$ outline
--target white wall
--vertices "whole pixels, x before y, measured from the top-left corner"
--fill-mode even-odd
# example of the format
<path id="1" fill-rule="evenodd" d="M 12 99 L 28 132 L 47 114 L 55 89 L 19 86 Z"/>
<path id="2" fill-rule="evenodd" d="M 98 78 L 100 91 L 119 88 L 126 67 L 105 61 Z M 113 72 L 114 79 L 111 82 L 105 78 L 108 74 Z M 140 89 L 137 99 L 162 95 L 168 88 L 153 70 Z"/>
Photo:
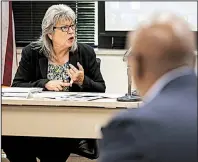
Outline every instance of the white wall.
<path id="1" fill-rule="evenodd" d="M 101 72 L 103 76 L 106 83 L 106 91 L 112 93 L 123 93 L 123 94 L 127 92 L 127 70 L 126 63 L 123 62 L 121 56 L 107 56 L 103 55 L 103 56 L 98 55 L 98 59 L 99 57 L 101 60 Z"/>
<path id="2" fill-rule="evenodd" d="M 113 93 L 123 93 L 123 94 L 127 92 L 127 74 L 126 65 L 123 61 L 122 63 L 122 57 L 120 56 L 109 56 L 101 55 L 103 56 L 98 55 L 97 57 L 101 59 L 101 72 L 103 76 L 106 83 L 106 92 Z"/>

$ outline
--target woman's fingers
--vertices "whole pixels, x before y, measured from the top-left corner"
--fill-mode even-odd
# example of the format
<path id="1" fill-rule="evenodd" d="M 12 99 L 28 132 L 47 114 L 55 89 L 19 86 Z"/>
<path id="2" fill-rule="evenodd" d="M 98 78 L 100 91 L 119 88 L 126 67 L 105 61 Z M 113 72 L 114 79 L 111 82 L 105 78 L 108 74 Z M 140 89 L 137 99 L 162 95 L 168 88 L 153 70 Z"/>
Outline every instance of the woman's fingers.
<path id="1" fill-rule="evenodd" d="M 56 87 L 55 86 L 53 90 L 58 92 L 60 90 Z"/>
<path id="2" fill-rule="evenodd" d="M 72 78 L 70 81 L 70 86 L 72 86 L 73 82 Z"/>
<path id="3" fill-rule="evenodd" d="M 63 83 L 63 87 L 68 87 L 72 85 L 69 83 L 65 83 L 67 82 Z"/>
<path id="4" fill-rule="evenodd" d="M 72 78 L 72 75 L 69 69 L 67 69 L 67 73 L 70 78 Z"/>
<path id="5" fill-rule="evenodd" d="M 81 64 L 78 62 L 77 65 L 80 71 L 84 71 L 84 70 Z"/>
<path id="6" fill-rule="evenodd" d="M 69 70 L 73 69 L 72 70 L 77 73 L 78 71 L 78 69 L 71 64 L 69 64 L 69 65 L 71 69 Z"/>
<path id="7" fill-rule="evenodd" d="M 73 71 L 75 70 L 69 69 L 70 74 L 73 76 L 78 72 Z"/>
<path id="8" fill-rule="evenodd" d="M 63 88 L 62 87 L 59 83 L 56 87 L 57 88 L 58 88 L 61 92 Z"/>

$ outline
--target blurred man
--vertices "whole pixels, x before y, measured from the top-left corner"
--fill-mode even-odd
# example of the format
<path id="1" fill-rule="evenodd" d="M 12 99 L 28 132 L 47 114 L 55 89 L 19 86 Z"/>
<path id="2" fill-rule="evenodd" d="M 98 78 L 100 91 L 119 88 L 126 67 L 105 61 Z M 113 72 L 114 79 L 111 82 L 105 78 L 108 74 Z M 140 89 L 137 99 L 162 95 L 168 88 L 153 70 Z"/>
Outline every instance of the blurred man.
<path id="1" fill-rule="evenodd" d="M 131 67 L 132 75 L 138 91 L 144 102 L 142 107 L 138 109 L 130 109 L 119 114 L 110 121 L 106 127 L 102 129 L 103 138 L 100 147 L 101 147 L 100 162 L 188 162 L 197 162 L 197 78 L 194 69 L 195 57 L 194 52 L 196 49 L 195 38 L 188 25 L 183 19 L 172 14 L 158 14 L 150 22 L 139 27 L 133 35 L 129 32 L 128 41 L 129 50 L 124 57 L 127 58 L 128 65 Z"/>

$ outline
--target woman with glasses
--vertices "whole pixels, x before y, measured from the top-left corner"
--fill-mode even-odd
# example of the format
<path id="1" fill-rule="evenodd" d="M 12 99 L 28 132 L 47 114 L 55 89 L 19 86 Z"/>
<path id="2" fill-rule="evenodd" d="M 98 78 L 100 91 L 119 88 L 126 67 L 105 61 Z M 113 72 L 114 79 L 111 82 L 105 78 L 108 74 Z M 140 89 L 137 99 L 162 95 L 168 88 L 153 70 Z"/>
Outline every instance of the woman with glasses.
<path id="1" fill-rule="evenodd" d="M 39 87 L 49 91 L 61 91 L 84 92 L 105 92 L 106 87 L 98 64 L 96 60 L 96 55 L 93 49 L 89 46 L 85 44 L 77 43 L 75 32 L 76 28 L 75 21 L 76 17 L 74 12 L 70 7 L 60 4 L 62 5 L 52 5 L 47 11 L 42 22 L 42 34 L 39 40 L 30 44 L 23 49 L 21 60 L 12 85 L 14 87 Z M 51 138 L 29 137 L 13 137 L 3 136 L 3 148 L 10 162 L 36 162 L 36 156 L 43 162 L 65 162 L 69 156 L 71 152 L 79 152 L 74 150 L 77 147 L 84 149 L 90 143 L 86 143 L 86 140 L 81 140 L 61 138 Z M 84 146 L 80 146 L 81 143 Z M 94 148 L 93 141 L 92 144 Z"/>

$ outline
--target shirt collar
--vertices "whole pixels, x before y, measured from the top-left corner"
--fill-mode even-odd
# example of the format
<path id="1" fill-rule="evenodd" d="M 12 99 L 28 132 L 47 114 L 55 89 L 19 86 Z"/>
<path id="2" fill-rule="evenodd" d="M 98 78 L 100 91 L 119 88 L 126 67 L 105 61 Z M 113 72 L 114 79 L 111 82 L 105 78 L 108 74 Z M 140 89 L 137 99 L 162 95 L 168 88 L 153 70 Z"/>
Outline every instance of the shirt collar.
<path id="1" fill-rule="evenodd" d="M 159 78 L 152 86 L 147 92 L 144 96 L 143 99 L 144 104 L 146 104 L 152 101 L 162 90 L 168 83 L 177 78 L 181 76 L 188 75 L 192 70 L 192 69 L 186 66 L 182 66 L 182 67 L 177 68 L 170 71 Z"/>

